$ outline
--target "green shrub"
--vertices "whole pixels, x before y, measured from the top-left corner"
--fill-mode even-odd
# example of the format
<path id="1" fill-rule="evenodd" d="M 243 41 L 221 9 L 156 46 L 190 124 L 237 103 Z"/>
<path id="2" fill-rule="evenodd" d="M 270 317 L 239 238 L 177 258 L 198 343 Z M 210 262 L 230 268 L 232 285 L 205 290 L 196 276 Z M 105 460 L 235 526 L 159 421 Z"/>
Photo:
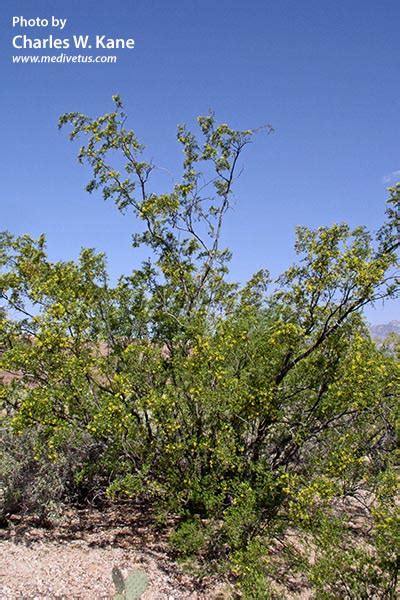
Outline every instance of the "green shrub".
<path id="1" fill-rule="evenodd" d="M 237 551 L 231 558 L 231 563 L 233 571 L 238 577 L 238 587 L 244 600 L 268 600 L 273 598 L 268 573 L 267 551 L 264 545 L 258 541 L 254 540 L 248 544 L 244 550 Z"/>
<path id="2" fill-rule="evenodd" d="M 0 456 L 0 487 L 2 491 L 0 514 L 2 522 L 7 521 L 8 516 L 14 513 L 26 513 L 36 515 L 39 519 L 47 521 L 57 519 L 62 513 L 63 508 L 72 503 L 79 503 L 92 498 L 97 493 L 101 484 L 101 477 L 97 475 L 89 479 L 83 475 L 86 467 L 96 455 L 98 445 L 91 440 L 78 436 L 74 439 L 72 435 L 64 444 L 58 447 L 57 457 L 51 456 L 43 452 L 40 439 L 40 430 L 30 430 L 16 436 L 5 426 L 1 433 Z"/>
<path id="3" fill-rule="evenodd" d="M 172 547 L 181 555 L 185 557 L 189 557 L 197 553 L 202 549 L 203 549 L 209 538 L 209 533 L 206 528 L 199 519 L 184 521 L 170 534 L 169 540 Z"/>
<path id="4" fill-rule="evenodd" d="M 77 261 L 50 261 L 44 237 L 0 235 L 0 293 L 7 309 L 0 314 L 0 369 L 17 374 L 13 382 L 0 386 L 0 399 L 16 436 L 3 453 L 3 503 L 13 507 L 36 509 L 52 499 L 59 503 L 97 489 L 98 495 L 140 497 L 162 512 L 187 517 L 170 539 L 180 553 L 195 554 L 208 545 L 206 529 L 218 533 L 210 544 L 221 561 L 229 562 L 229 552 L 241 556 L 242 582 L 247 594 L 268 594 L 264 587 L 265 566 L 255 556 L 258 545 L 293 528 L 318 538 L 315 526 L 345 499 L 357 493 L 372 496 L 371 510 L 379 510 L 389 524 L 394 492 L 377 481 L 381 475 L 393 474 L 398 438 L 400 382 L 398 346 L 377 347 L 369 335 L 361 311 L 378 300 L 397 297 L 400 292 L 398 218 L 400 202 L 400 183 L 390 189 L 385 222 L 376 234 L 341 223 L 315 229 L 298 227 L 296 241 L 297 263 L 287 269 L 268 291 L 270 277 L 266 269 L 255 274 L 246 285 L 233 284 L 227 275 L 231 254 L 221 246 L 222 225 L 231 203 L 237 165 L 256 131 L 231 129 L 226 123 L 218 124 L 212 114 L 198 118 L 199 137 L 180 125 L 177 138 L 184 154 L 180 181 L 161 195 L 151 179 L 153 165 L 143 159 L 144 148 L 127 126 L 121 101 L 116 95 L 112 112 L 95 118 L 74 112 L 61 116 L 60 126 L 70 125 L 72 140 L 82 139 L 78 159 L 92 170 L 87 191 L 99 190 L 138 225 L 132 245 L 144 247 L 148 260 L 112 284 L 104 255 L 83 248 Z M 393 543 L 386 548 L 378 534 L 368 542 L 374 547 L 372 570 L 359 553 L 348 553 L 343 532 L 343 570 L 346 583 L 362 594 L 350 581 L 359 565 L 362 580 L 371 580 L 370 592 L 385 584 L 379 573 L 394 572 Z M 310 576 L 318 593 L 336 594 L 337 578 L 322 549 Z"/>

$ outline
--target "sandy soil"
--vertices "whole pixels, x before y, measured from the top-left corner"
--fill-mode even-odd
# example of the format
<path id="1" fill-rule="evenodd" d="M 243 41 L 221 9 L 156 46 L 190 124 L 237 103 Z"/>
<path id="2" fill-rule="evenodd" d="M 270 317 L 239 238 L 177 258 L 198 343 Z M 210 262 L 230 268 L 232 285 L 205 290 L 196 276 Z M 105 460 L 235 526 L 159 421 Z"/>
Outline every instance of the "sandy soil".
<path id="1" fill-rule="evenodd" d="M 143 514 L 132 509 L 121 508 L 100 512 L 91 510 L 73 511 L 65 515 L 62 522 L 52 529 L 37 528 L 31 520 L 14 517 L 11 528 L 1 531 L 0 550 L 0 598 L 6 600 L 21 598 L 42 600 L 65 599 L 99 600 L 113 598 L 115 590 L 111 574 L 114 566 L 119 567 L 124 575 L 135 569 L 144 571 L 149 579 L 149 586 L 141 600 L 226 599 L 231 597 L 228 586 L 217 582 L 211 578 L 201 581 L 184 573 L 168 554 L 165 532 L 157 531 Z"/>

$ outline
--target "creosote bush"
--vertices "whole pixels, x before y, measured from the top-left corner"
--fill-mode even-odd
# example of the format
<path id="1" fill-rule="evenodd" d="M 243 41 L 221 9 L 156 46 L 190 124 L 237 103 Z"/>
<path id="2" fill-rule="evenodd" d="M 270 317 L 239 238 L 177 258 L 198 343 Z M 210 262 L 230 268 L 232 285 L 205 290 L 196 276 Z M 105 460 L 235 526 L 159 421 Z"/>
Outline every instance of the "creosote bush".
<path id="1" fill-rule="evenodd" d="M 352 229 L 344 223 L 312 230 L 298 227 L 296 246 L 298 261 L 279 278 L 269 293 L 269 272 L 260 270 L 244 287 L 227 280 L 230 251 L 221 247 L 221 232 L 244 149 L 256 132 L 252 130 L 237 131 L 216 122 L 212 114 L 199 118 L 200 138 L 181 126 L 176 135 L 184 156 L 180 181 L 162 195 L 151 188 L 154 166 L 143 158 L 144 149 L 132 131 L 125 128 L 126 118 L 120 98 L 116 96 L 114 111 L 95 119 L 75 112 L 61 116 L 60 127 L 69 126 L 71 140 L 83 140 L 78 159 L 92 171 L 87 191 L 98 192 L 139 223 L 132 245 L 148 247 L 152 257 L 111 285 L 104 255 L 85 248 L 77 261 L 50 262 L 46 253 L 45 238 L 15 237 L 5 232 L 1 239 L 0 293 L 5 305 L 0 324 L 2 369 L 18 375 L 2 389 L 3 412 L 17 440 L 35 431 L 41 452 L 56 464 L 64 460 L 65 442 L 70 436 L 88 436 L 96 448 L 96 456 L 87 456 L 74 478 L 106 474 L 97 480 L 99 489 L 111 497 L 142 498 L 161 512 L 183 516 L 170 542 L 184 554 L 203 553 L 204 560 L 218 561 L 235 576 L 245 598 L 267 598 L 277 569 L 271 548 L 280 543 L 320 598 L 395 598 L 398 564 L 396 440 L 398 435 L 399 357 L 395 342 L 378 348 L 370 338 L 361 313 L 366 305 L 399 295 L 398 257 L 400 184 L 391 189 L 385 221 L 375 236 L 362 227 Z M 310 540 L 317 559 L 311 564 L 298 543 L 291 547 L 287 536 L 293 530 Z M 365 522 L 362 544 L 354 546 L 352 528 L 353 511 L 362 511 Z M 328 550 L 328 523 L 342 522 L 335 528 L 337 559 Z"/>

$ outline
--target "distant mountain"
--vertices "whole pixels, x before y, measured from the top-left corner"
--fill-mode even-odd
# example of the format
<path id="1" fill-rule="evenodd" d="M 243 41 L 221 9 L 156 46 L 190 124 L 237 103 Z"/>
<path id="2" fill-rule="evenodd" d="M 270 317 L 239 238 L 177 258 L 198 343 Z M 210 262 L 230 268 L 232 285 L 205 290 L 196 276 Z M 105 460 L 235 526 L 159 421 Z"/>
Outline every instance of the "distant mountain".
<path id="1" fill-rule="evenodd" d="M 372 338 L 381 340 L 385 338 L 388 334 L 392 333 L 396 333 L 400 335 L 400 320 L 393 320 L 386 324 L 374 325 L 370 327 L 370 330 Z"/>

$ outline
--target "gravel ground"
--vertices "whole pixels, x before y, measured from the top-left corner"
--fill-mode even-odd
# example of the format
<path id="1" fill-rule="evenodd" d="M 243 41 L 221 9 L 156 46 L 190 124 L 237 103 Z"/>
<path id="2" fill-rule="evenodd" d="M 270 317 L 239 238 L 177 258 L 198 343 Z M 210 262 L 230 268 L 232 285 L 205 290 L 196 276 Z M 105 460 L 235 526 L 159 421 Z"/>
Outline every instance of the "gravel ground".
<path id="1" fill-rule="evenodd" d="M 6 600 L 21 598 L 42 600 L 65 599 L 99 600 L 113 598 L 115 590 L 112 580 L 112 570 L 116 565 L 125 576 L 129 571 L 137 569 L 146 572 L 150 585 L 140 600 L 225 599 L 232 597 L 226 585 L 217 583 L 211 579 L 202 585 L 194 578 L 183 573 L 167 554 L 165 534 L 152 529 L 139 513 L 131 512 L 128 517 L 125 510 L 123 522 L 119 512 L 114 509 L 105 513 L 86 511 L 69 515 L 64 525 L 51 529 L 40 529 L 22 519 L 16 521 L 10 529 L 4 530 L 0 544 L 0 598 Z"/>

